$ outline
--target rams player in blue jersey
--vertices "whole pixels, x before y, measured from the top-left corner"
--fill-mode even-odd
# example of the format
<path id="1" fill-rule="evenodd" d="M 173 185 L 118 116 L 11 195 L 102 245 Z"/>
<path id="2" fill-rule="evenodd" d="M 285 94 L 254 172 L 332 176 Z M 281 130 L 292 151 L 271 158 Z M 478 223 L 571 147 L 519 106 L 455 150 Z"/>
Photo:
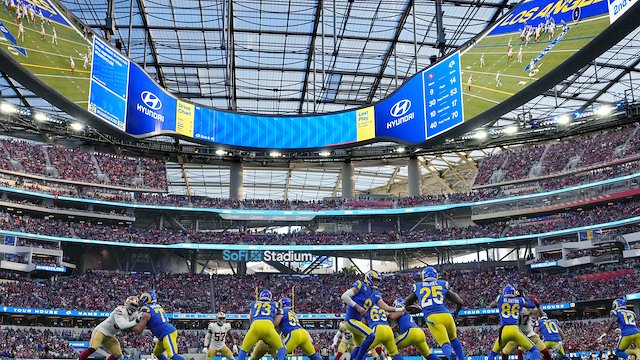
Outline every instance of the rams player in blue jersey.
<path id="1" fill-rule="evenodd" d="M 282 298 L 280 302 L 281 306 L 280 313 L 276 318 L 275 322 L 276 326 L 280 325 L 284 339 L 284 344 L 287 354 L 291 354 L 296 348 L 300 348 L 306 356 L 307 356 L 312 360 L 322 360 L 319 354 L 317 354 L 309 333 L 301 326 L 296 314 L 292 309 L 292 301 L 288 298 Z"/>
<path id="2" fill-rule="evenodd" d="M 445 357 L 450 360 L 453 351 L 459 359 L 464 359 L 465 357 L 461 342 L 457 337 L 457 330 L 454 318 L 445 304 L 445 299 L 452 301 L 456 306 L 455 312 L 456 316 L 464 304 L 463 300 L 454 292 L 450 290 L 448 282 L 444 280 L 439 280 L 437 271 L 432 267 L 426 267 L 421 274 L 422 281 L 414 284 L 412 293 L 404 299 L 407 308 L 417 301 L 422 309 L 428 328 L 435 339 L 441 347 Z"/>
<path id="3" fill-rule="evenodd" d="M 398 349 L 395 340 L 393 331 L 388 322 L 389 313 L 375 304 L 373 304 L 367 308 L 365 316 L 368 326 L 372 329 L 373 341 L 368 348 L 364 348 L 364 342 L 361 346 L 358 355 L 359 358 L 364 358 L 369 350 L 374 348 L 378 345 L 383 345 L 393 360 L 403 360 L 403 357 L 398 353 Z"/>
<path id="4" fill-rule="evenodd" d="M 404 311 L 404 308 L 397 309 L 386 304 L 382 299 L 380 294 L 377 290 L 378 286 L 381 281 L 381 276 L 379 272 L 374 270 L 369 270 L 364 276 L 363 281 L 357 281 L 352 284 L 351 288 L 344 292 L 341 297 L 343 301 L 347 306 L 345 318 L 345 327 L 352 333 L 356 347 L 352 352 L 351 360 L 360 360 L 366 355 L 367 350 L 374 341 L 375 335 L 369 327 L 362 322 L 364 315 L 366 315 L 368 309 L 374 305 L 387 312 Z M 365 349 L 360 352 L 360 348 Z"/>
<path id="5" fill-rule="evenodd" d="M 500 318 L 500 325 L 499 334 L 489 355 L 489 360 L 494 360 L 496 356 L 511 340 L 528 352 L 530 356 L 530 360 L 539 360 L 541 356 L 540 352 L 529 339 L 525 334 L 521 332 L 518 325 L 519 323 L 520 310 L 524 307 L 533 308 L 539 308 L 539 304 L 517 295 L 516 289 L 511 285 L 506 285 L 503 290 L 503 294 L 498 296 L 496 300 L 491 303 L 490 307 L 498 307 Z"/>
<path id="6" fill-rule="evenodd" d="M 279 307 L 277 303 L 272 300 L 272 293 L 268 290 L 263 290 L 260 294 L 258 301 L 253 301 L 250 305 L 250 319 L 251 325 L 244 339 L 239 353 L 238 360 L 246 360 L 247 354 L 254 346 L 258 341 L 263 340 L 270 348 L 277 349 L 276 356 L 277 360 L 284 360 L 286 357 L 286 351 L 280 338 L 275 328 L 274 321 L 279 312 Z"/>
<path id="7" fill-rule="evenodd" d="M 396 337 L 395 342 L 398 350 L 410 347 L 411 346 L 415 346 L 421 355 L 428 360 L 440 360 L 437 356 L 431 353 L 431 350 L 427 344 L 425 334 L 421 328 L 415 323 L 411 314 L 405 311 L 406 312 L 397 312 L 389 314 L 389 318 L 396 321 L 399 335 Z M 395 307 L 399 308 L 405 305 L 404 299 L 398 298 L 394 303 Z"/>
<path id="8" fill-rule="evenodd" d="M 139 295 L 140 312 L 141 314 L 139 323 L 132 328 L 134 332 L 139 334 L 147 327 L 158 340 L 153 350 L 153 354 L 160 360 L 167 360 L 168 358 L 174 360 L 184 360 L 184 358 L 178 354 L 177 335 L 177 331 L 175 327 L 169 323 L 167 316 L 163 308 L 157 302 L 155 291 L 149 291 Z"/>
<path id="9" fill-rule="evenodd" d="M 598 340 L 602 340 L 613 328 L 617 324 L 621 332 L 621 337 L 616 348 L 615 353 L 619 358 L 628 359 L 630 354 L 628 352 L 632 344 L 635 344 L 636 348 L 640 348 L 640 330 L 638 329 L 636 316 L 634 312 L 627 309 L 626 301 L 622 299 L 615 299 L 612 305 L 612 309 L 610 313 L 611 317 L 612 317 L 604 333 L 600 336 Z M 631 354 L 632 359 L 637 359 L 636 355 Z"/>
<path id="10" fill-rule="evenodd" d="M 551 351 L 556 353 L 564 360 L 571 360 L 570 357 L 565 354 L 562 342 L 564 335 L 556 319 L 549 319 L 547 315 L 543 313 L 543 314 L 536 322 L 534 326 L 536 332 L 540 334 L 543 338 L 545 347 Z"/>

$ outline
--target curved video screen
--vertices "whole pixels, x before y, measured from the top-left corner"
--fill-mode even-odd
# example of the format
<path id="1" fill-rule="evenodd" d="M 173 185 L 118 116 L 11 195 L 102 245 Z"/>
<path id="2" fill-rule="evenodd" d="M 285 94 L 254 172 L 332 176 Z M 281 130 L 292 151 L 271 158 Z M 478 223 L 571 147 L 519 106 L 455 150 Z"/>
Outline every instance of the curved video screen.
<path id="1" fill-rule="evenodd" d="M 68 19 L 53 0 L 6 0 L 0 12 L 0 50 L 22 66 L 22 70 L 39 79 L 63 97 L 87 110 L 103 122 L 134 137 L 143 138 L 161 135 L 173 135 L 205 142 L 245 148 L 284 149 L 322 148 L 380 141 L 393 141 L 406 144 L 419 144 L 445 133 L 464 123 L 480 118 L 483 113 L 501 104 L 555 70 L 609 27 L 636 4 L 627 0 L 532 0 L 522 2 L 491 28 L 464 48 L 450 55 L 412 77 L 387 98 L 369 106 L 337 113 L 306 116 L 268 116 L 229 112 L 203 106 L 179 99 L 163 89 L 139 66 L 103 40 Z"/>

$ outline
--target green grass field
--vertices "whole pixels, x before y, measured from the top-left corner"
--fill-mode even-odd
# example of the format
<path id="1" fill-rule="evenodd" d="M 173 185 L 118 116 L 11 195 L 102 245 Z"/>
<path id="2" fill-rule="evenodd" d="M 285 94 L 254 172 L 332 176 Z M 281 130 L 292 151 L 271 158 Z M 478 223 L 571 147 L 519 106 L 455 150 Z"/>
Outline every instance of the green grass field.
<path id="1" fill-rule="evenodd" d="M 523 69 L 552 41 L 546 33 L 542 35 L 538 43 L 529 43 L 523 50 L 522 64 L 517 62 L 519 47 L 525 44 L 520 41 L 519 34 L 504 34 L 489 36 L 483 39 L 461 56 L 461 65 L 463 85 L 464 115 L 467 120 L 487 110 L 496 104 L 508 98 L 544 75 L 571 56 L 596 36 L 609 25 L 609 16 L 604 16 L 584 19 L 577 23 L 570 23 L 571 29 L 558 44 L 535 65 L 540 71 L 532 75 Z M 507 54 L 509 38 L 513 39 L 513 60 L 509 62 Z M 500 70 L 502 86 L 496 86 L 496 74 Z M 485 65 L 480 67 L 480 56 L 484 54 Z M 562 32 L 562 26 L 555 31 L 555 37 Z M 473 79 L 469 90 L 468 80 L 471 75 Z"/>
<path id="2" fill-rule="evenodd" d="M 25 48 L 27 52 L 27 57 L 16 51 L 10 41 L 0 34 L 0 48 L 9 54 L 35 75 L 64 96 L 81 106 L 86 108 L 88 100 L 91 64 L 89 63 L 85 69 L 83 65 L 84 61 L 83 55 L 89 53 L 90 57 L 91 44 L 77 30 L 52 21 L 50 25 L 45 22 L 45 39 L 41 41 L 40 32 L 40 22 L 37 16 L 35 24 L 30 24 L 26 19 L 22 19 L 24 26 L 24 41 L 18 37 L 18 27 L 14 13 L 10 12 L 5 7 L 0 7 L 0 19 L 11 33 L 17 39 L 17 45 Z M 51 44 L 54 25 L 57 33 L 58 44 Z M 75 61 L 75 73 L 71 74 L 70 57 Z"/>

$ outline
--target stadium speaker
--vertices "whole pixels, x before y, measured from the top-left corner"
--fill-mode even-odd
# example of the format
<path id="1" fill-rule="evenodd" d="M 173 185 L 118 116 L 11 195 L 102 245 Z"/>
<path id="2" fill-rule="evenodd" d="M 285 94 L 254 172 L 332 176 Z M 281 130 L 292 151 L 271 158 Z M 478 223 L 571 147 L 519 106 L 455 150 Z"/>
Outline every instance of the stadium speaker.
<path id="1" fill-rule="evenodd" d="M 120 51 L 122 51 L 123 45 L 123 43 L 121 39 L 116 39 L 115 43 L 115 47 Z"/>
<path id="2" fill-rule="evenodd" d="M 429 57 L 430 63 L 431 65 L 435 63 L 437 61 L 438 57 L 436 55 L 432 55 Z"/>

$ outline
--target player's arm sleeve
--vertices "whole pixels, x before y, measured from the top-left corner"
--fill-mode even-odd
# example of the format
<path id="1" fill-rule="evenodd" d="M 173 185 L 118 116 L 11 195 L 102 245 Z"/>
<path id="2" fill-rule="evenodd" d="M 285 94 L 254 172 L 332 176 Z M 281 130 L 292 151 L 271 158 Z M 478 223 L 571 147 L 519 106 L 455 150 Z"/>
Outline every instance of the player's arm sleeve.
<path id="1" fill-rule="evenodd" d="M 204 341 L 204 347 L 207 348 L 209 346 L 211 338 L 212 332 L 211 328 L 209 327 L 208 327 Z"/>
<path id="2" fill-rule="evenodd" d="M 524 303 L 524 307 L 531 308 L 536 308 L 537 306 L 532 300 L 526 297 L 523 297 Z"/>
<path id="3" fill-rule="evenodd" d="M 344 292 L 341 297 L 344 303 L 350 306 L 354 307 L 357 305 L 353 298 L 357 293 L 357 289 L 355 288 L 350 288 L 350 289 Z"/>
<path id="4" fill-rule="evenodd" d="M 405 307 L 409 307 L 410 306 L 415 302 L 417 301 L 417 297 L 415 293 L 416 291 L 416 285 L 414 284 L 412 288 L 412 293 L 407 296 L 404 300 L 405 304 Z"/>
<path id="5" fill-rule="evenodd" d="M 116 324 L 120 329 L 125 330 L 129 329 L 136 325 L 136 319 L 129 321 L 121 314 L 116 314 L 115 319 Z"/>
<path id="6" fill-rule="evenodd" d="M 337 346 L 340 341 L 342 337 L 342 333 L 339 329 L 334 336 L 333 339 L 333 346 Z"/>

